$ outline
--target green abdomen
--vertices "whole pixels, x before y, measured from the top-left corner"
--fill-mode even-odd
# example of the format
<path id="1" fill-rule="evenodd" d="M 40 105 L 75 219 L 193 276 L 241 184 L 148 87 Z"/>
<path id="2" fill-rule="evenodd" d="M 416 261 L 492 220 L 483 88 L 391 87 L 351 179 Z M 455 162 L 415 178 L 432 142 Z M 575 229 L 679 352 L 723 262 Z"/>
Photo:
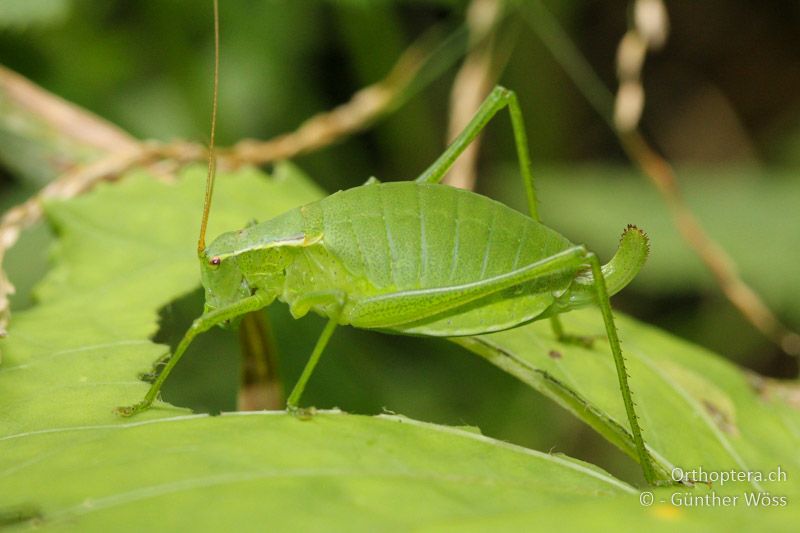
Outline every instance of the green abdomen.
<path id="1" fill-rule="evenodd" d="M 290 303 L 305 292 L 339 290 L 347 295 L 347 303 L 339 321 L 358 327 L 377 327 L 358 310 L 360 303 L 377 296 L 409 291 L 453 287 L 483 280 L 514 271 L 572 246 L 564 237 L 505 205 L 471 192 L 442 185 L 398 182 L 368 185 L 340 192 L 301 209 L 309 233 L 322 236 L 320 242 L 302 252 L 289 270 L 283 299 Z M 426 314 L 424 298 L 418 308 L 420 319 L 383 328 L 397 333 L 444 336 L 468 335 L 500 330 L 534 319 L 553 302 L 552 291 L 565 288 L 573 274 L 566 272 L 551 278 L 538 280 L 498 293 L 492 293 L 467 305 L 438 315 Z M 330 308 L 320 308 L 316 311 L 328 315 Z"/>
<path id="2" fill-rule="evenodd" d="M 362 186 L 337 193 L 319 202 L 323 242 L 328 252 L 338 258 L 352 275 L 364 277 L 377 292 L 443 287 L 478 281 L 511 271 L 563 250 L 571 245 L 564 237 L 503 204 L 471 192 L 443 185 L 398 182 Z"/>

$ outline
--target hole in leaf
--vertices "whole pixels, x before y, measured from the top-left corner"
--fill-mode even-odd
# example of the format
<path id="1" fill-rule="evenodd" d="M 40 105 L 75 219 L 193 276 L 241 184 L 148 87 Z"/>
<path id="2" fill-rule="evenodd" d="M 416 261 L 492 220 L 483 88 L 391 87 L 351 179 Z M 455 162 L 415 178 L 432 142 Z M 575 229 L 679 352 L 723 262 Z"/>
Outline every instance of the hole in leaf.
<path id="1" fill-rule="evenodd" d="M 239 377 L 239 352 L 238 339 L 234 330 L 218 328 L 213 328 L 196 338 L 166 381 L 162 390 L 162 399 L 175 405 L 189 408 L 195 411 L 216 414 L 222 411 L 236 411 L 236 400 Z M 160 309 L 159 316 L 160 329 L 152 339 L 156 342 L 169 345 L 172 354 L 194 319 L 201 315 L 203 308 L 203 290 L 199 289 L 174 301 Z"/>

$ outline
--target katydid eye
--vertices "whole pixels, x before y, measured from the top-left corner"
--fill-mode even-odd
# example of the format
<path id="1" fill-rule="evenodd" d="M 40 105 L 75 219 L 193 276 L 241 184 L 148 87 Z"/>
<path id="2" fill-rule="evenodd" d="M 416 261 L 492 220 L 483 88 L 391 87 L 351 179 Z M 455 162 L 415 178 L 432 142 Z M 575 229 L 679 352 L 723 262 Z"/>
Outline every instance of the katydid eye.
<path id="1" fill-rule="evenodd" d="M 220 264 L 221 260 L 219 257 L 216 256 L 212 258 L 209 260 L 210 265 L 217 266 Z"/>

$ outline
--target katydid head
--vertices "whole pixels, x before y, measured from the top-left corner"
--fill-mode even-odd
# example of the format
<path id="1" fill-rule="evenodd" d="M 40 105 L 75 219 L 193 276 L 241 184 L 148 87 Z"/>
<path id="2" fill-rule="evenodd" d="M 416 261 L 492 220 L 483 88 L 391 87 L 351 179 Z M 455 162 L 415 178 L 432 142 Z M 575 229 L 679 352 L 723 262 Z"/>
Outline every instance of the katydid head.
<path id="1" fill-rule="evenodd" d="M 271 301 L 278 296 L 284 287 L 286 266 L 293 260 L 292 248 L 297 246 L 298 238 L 302 243 L 302 236 L 293 238 L 269 238 L 264 241 L 254 240 L 248 228 L 234 232 L 224 233 L 215 240 L 199 255 L 202 283 L 205 289 L 205 312 L 228 306 L 259 291 Z"/>
<path id="2" fill-rule="evenodd" d="M 205 291 L 205 313 L 229 305 L 250 295 L 251 291 L 237 263 L 235 256 L 222 257 L 213 253 L 213 244 L 200 256 L 201 278 Z"/>

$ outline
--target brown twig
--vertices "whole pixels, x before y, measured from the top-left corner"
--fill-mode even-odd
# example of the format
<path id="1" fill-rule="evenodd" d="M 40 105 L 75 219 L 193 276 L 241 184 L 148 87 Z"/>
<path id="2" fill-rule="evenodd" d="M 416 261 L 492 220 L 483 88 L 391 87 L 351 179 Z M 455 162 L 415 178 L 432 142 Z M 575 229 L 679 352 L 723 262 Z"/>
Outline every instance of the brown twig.
<path id="1" fill-rule="evenodd" d="M 0 65 L 0 93 L 16 107 L 27 110 L 30 114 L 49 124 L 56 134 L 85 146 L 91 147 L 103 152 L 117 152 L 130 149 L 137 144 L 137 140 L 121 129 L 96 115 L 46 91 L 18 73 Z"/>
<path id="2" fill-rule="evenodd" d="M 800 355 L 800 336 L 783 325 L 754 290 L 741 279 L 737 272 L 735 263 L 723 248 L 710 237 L 683 199 L 672 167 L 647 142 L 638 127 L 644 105 L 645 95 L 641 79 L 641 75 L 647 51 L 660 48 L 665 43 L 668 33 L 668 20 L 666 8 L 661 0 L 634 0 L 632 26 L 620 42 L 617 57 L 619 85 L 614 108 L 614 124 L 622 145 L 628 155 L 643 171 L 660 192 L 672 215 L 674 223 L 683 238 L 694 250 L 712 274 L 725 295 L 755 327 L 789 354 Z"/>
<path id="3" fill-rule="evenodd" d="M 498 70 L 493 68 L 494 44 L 493 31 L 503 11 L 503 2 L 496 0 L 473 0 L 468 7 L 466 19 L 470 34 L 471 50 L 456 75 L 450 94 L 450 119 L 448 127 L 448 138 L 452 140 L 459 135 L 472 118 L 482 102 L 486 98 L 497 79 Z M 454 163 L 444 180 L 449 185 L 470 190 L 474 189 L 477 177 L 477 160 L 481 138 L 477 137 Z"/>
<path id="4" fill-rule="evenodd" d="M 0 148 L 0 156 L 8 167 L 17 174 L 35 183 L 46 183 L 61 174 L 81 165 L 113 153 L 125 152 L 134 149 L 138 141 L 119 128 L 97 116 L 42 89 L 22 76 L 0 65 L 0 130 L 5 138 L 10 137 L 14 141 Z"/>
<path id="5" fill-rule="evenodd" d="M 772 312 L 755 290 L 745 283 L 738 274 L 735 262 L 720 245 L 709 236 L 699 221 L 683 200 L 672 167 L 649 146 L 638 130 L 619 131 L 621 142 L 625 151 L 638 165 L 660 192 L 672 216 L 674 224 L 684 239 L 700 258 L 712 274 L 726 297 L 742 314 L 753 325 L 790 355 L 800 355 L 800 335 L 786 327 Z"/>
<path id="6" fill-rule="evenodd" d="M 277 347 L 272 330 L 262 310 L 246 314 L 243 318 L 239 330 L 240 345 L 242 354 L 242 365 L 239 392 L 237 402 L 237 411 L 271 410 L 279 409 L 285 406 L 282 385 L 277 370 Z"/>
<path id="7" fill-rule="evenodd" d="M 538 1 L 530 3 L 524 13 L 528 22 L 587 99 L 617 135 L 627 155 L 643 172 L 661 195 L 670 212 L 674 224 L 683 238 L 712 274 L 726 297 L 752 325 L 790 355 L 800 355 L 800 335 L 786 327 L 772 312 L 757 292 L 738 275 L 735 263 L 720 244 L 711 238 L 683 199 L 674 171 L 667 161 L 653 149 L 637 127 L 644 104 L 644 92 L 639 78 L 647 49 L 659 47 L 665 41 L 668 29 L 667 12 L 661 0 L 638 0 L 634 5 L 633 28 L 623 37 L 618 54 L 618 73 L 620 77 L 620 88 L 615 99 L 549 11 Z"/>

